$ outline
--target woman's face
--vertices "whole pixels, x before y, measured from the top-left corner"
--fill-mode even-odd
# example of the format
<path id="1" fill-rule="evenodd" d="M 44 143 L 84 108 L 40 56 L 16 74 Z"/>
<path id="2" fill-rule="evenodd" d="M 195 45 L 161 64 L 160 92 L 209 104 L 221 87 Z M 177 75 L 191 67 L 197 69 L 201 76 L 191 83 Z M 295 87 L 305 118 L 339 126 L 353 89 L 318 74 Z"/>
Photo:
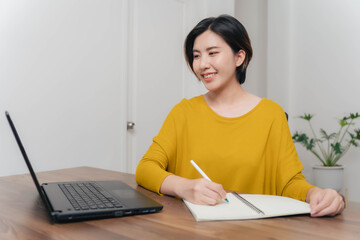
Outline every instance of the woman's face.
<path id="1" fill-rule="evenodd" d="M 236 77 L 236 67 L 240 66 L 244 60 L 245 56 L 245 52 L 242 50 L 235 54 L 229 45 L 217 34 L 209 30 L 207 30 L 196 38 L 194 43 L 193 52 L 194 59 L 193 62 L 193 69 L 198 79 L 202 81 L 205 87 L 210 91 L 218 91 L 237 82 Z"/>

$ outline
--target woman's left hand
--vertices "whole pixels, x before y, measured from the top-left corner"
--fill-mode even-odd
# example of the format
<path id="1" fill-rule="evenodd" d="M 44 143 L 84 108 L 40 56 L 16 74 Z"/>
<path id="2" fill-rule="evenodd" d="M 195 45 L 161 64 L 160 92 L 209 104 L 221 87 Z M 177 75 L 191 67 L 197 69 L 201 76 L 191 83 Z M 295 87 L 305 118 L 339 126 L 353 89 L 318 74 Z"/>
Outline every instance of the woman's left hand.
<path id="1" fill-rule="evenodd" d="M 338 193 L 335 190 L 331 189 L 322 189 L 317 187 L 313 187 L 309 189 L 309 190 L 306 197 L 306 202 L 310 203 L 311 213 L 312 218 L 313 217 L 328 216 L 334 216 L 341 213 L 344 209 L 345 205 L 344 198 Z"/>

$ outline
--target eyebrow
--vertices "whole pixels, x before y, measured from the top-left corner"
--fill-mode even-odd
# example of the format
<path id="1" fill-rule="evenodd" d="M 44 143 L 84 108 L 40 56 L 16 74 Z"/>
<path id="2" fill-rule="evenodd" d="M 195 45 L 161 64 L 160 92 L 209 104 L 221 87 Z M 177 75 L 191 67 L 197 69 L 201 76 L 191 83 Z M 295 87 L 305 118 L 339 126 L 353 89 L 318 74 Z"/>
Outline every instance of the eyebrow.
<path id="1" fill-rule="evenodd" d="M 210 51 L 210 50 L 219 48 L 221 47 L 216 46 L 213 46 L 206 48 L 206 51 Z M 199 50 L 195 49 L 193 49 L 193 52 L 201 52 Z"/>

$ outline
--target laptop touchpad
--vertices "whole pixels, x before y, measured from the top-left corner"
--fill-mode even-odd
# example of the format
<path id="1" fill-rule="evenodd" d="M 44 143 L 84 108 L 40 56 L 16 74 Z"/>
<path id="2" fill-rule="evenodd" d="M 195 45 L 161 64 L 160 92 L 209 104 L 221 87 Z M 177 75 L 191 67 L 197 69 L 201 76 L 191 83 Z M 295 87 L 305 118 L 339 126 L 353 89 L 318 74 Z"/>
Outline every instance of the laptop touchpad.
<path id="1" fill-rule="evenodd" d="M 127 207 L 129 208 L 133 208 L 142 207 L 140 208 L 147 207 L 154 207 L 154 205 L 158 205 L 152 200 L 143 195 L 135 190 L 129 190 L 123 189 L 125 190 L 113 190 L 112 192 L 118 196 L 120 201 Z"/>
<path id="2" fill-rule="evenodd" d="M 113 190 L 112 192 L 118 196 L 121 200 L 124 199 L 131 199 L 138 198 L 140 194 L 139 194 L 133 190 L 130 190 L 125 189 L 121 190 Z M 142 197 L 141 195 L 140 197 Z"/>

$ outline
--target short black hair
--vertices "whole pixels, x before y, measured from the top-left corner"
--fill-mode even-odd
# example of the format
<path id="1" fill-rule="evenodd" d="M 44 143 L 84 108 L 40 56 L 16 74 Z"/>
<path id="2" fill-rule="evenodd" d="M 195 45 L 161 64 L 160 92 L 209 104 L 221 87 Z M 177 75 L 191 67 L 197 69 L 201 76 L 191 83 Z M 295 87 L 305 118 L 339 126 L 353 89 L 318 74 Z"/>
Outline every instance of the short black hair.
<path id="1" fill-rule="evenodd" d="M 241 84 L 245 83 L 246 74 L 246 70 L 249 63 L 253 55 L 250 39 L 246 30 L 244 26 L 235 18 L 229 15 L 221 15 L 217 17 L 211 17 L 204 19 L 197 24 L 190 32 L 186 38 L 184 45 L 184 49 L 186 61 L 188 65 L 194 73 L 193 64 L 193 49 L 194 43 L 196 38 L 207 30 L 209 30 L 217 34 L 222 37 L 229 46 L 230 46 L 234 53 L 238 53 L 242 49 L 245 53 L 245 58 L 244 62 L 240 66 L 236 68 L 236 73 L 237 81 Z"/>

